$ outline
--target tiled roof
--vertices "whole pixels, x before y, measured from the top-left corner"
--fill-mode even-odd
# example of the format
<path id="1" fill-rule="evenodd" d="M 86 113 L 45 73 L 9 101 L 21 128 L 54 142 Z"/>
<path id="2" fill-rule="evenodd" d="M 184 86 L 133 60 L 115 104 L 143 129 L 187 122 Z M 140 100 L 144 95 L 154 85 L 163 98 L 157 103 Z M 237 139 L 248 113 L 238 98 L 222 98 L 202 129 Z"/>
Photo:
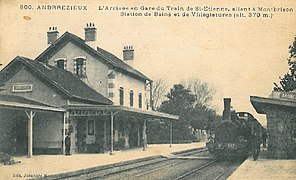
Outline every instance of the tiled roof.
<path id="1" fill-rule="evenodd" d="M 115 67 L 120 68 L 131 74 L 134 74 L 138 76 L 143 78 L 143 79 L 151 81 L 150 79 L 143 74 L 137 70 L 133 68 L 127 64 L 125 63 L 120 59 L 111 53 L 105 50 L 98 47 L 97 48 L 97 53 L 103 54 L 106 57 L 108 57 L 108 59 Z"/>
<path id="2" fill-rule="evenodd" d="M 41 61 L 45 61 L 52 57 L 52 56 L 69 42 L 71 41 L 72 42 L 86 51 L 99 60 L 103 60 L 118 70 L 129 75 L 139 78 L 143 80 L 147 80 L 152 81 L 149 78 L 137 70 L 127 64 L 117 57 L 111 53 L 101 48 L 97 47 L 97 50 L 93 49 L 93 48 L 86 44 L 84 40 L 74 34 L 67 32 L 66 31 L 63 35 L 52 44 L 34 60 Z"/>
<path id="3" fill-rule="evenodd" d="M 0 94 L 0 107 L 2 107 L 10 109 L 25 110 L 25 111 L 29 110 L 40 111 L 47 111 L 62 112 L 66 112 L 66 109 L 52 106 L 39 102 L 28 99 L 20 96 L 8 95 Z M 100 106 L 102 106 L 101 104 Z M 104 106 L 106 106 L 105 104 Z M 110 106 L 109 104 L 108 106 Z"/>
<path id="4" fill-rule="evenodd" d="M 61 92 L 67 96 L 67 97 L 72 98 L 75 100 L 81 100 L 85 102 L 99 104 L 104 104 L 109 105 L 114 104 L 110 100 L 99 93 L 90 87 L 85 83 L 77 77 L 70 72 L 52 66 L 46 65 L 40 62 L 29 59 L 29 58 L 17 56 L 12 62 L 13 64 L 13 61 L 21 61 L 44 79 L 53 86 L 60 90 Z"/>
<path id="5" fill-rule="evenodd" d="M 46 106 L 50 106 L 49 105 L 39 102 L 38 102 L 31 100 L 28 99 L 23 97 L 10 95 L 6 95 L 0 94 L 0 101 L 7 101 L 11 102 L 22 103 L 34 105 Z"/>

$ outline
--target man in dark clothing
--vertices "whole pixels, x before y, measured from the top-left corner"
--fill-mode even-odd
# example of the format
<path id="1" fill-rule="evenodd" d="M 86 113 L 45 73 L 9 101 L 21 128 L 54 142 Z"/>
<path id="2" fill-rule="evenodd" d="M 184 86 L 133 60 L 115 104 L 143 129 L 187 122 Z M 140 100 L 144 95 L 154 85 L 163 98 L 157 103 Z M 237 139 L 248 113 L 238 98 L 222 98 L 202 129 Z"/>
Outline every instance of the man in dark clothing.
<path id="1" fill-rule="evenodd" d="M 266 144 L 267 134 L 265 130 L 262 135 L 263 147 L 264 148 L 266 148 Z"/>
<path id="2" fill-rule="evenodd" d="M 69 134 L 68 134 L 65 139 L 65 146 L 66 150 L 65 155 L 68 156 L 66 155 L 71 155 L 70 152 L 71 142 L 71 138 Z"/>
<path id="3" fill-rule="evenodd" d="M 260 138 L 259 136 L 255 131 L 252 137 L 252 146 L 253 150 L 252 150 L 253 152 L 253 156 L 255 162 L 258 158 L 260 151 L 260 146 L 261 142 L 260 144 Z"/>

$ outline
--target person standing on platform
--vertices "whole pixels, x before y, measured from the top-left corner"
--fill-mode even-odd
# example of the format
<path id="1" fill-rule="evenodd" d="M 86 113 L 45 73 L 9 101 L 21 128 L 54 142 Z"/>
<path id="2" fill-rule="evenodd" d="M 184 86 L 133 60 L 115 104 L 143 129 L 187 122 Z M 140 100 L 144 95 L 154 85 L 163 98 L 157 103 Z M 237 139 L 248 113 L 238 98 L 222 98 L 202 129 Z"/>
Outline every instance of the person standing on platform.
<path id="1" fill-rule="evenodd" d="M 255 131 L 252 137 L 252 148 L 254 161 L 256 161 L 258 158 L 260 151 L 260 146 L 261 142 L 260 144 L 260 138 L 259 136 Z"/>
<path id="2" fill-rule="evenodd" d="M 263 147 L 264 148 L 266 148 L 266 146 L 267 134 L 265 130 L 262 135 Z"/>
<path id="3" fill-rule="evenodd" d="M 66 147 L 65 154 L 66 156 L 71 155 L 70 152 L 71 143 L 71 139 L 70 134 L 67 134 L 67 135 L 65 139 L 65 149 Z"/>

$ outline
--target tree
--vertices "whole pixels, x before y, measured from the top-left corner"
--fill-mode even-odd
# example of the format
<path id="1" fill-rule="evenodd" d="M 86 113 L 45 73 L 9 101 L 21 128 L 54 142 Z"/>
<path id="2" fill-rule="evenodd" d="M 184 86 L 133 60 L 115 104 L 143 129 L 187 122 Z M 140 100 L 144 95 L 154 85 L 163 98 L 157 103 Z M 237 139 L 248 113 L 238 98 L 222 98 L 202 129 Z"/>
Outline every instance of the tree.
<path id="1" fill-rule="evenodd" d="M 183 85 L 179 84 L 175 84 L 170 91 L 166 96 L 168 99 L 162 102 L 159 108 L 159 111 L 164 112 L 171 114 L 178 115 L 180 120 L 173 121 L 173 126 L 174 140 L 181 141 L 190 140 L 190 135 L 188 127 L 190 127 L 190 119 L 188 118 L 189 112 L 192 107 L 195 100 L 194 95 L 191 94 L 190 90 L 186 89 Z M 147 134 L 148 132 L 149 139 L 156 139 L 160 142 L 168 142 L 169 138 L 169 132 L 170 122 L 166 121 L 160 121 L 158 122 L 153 122 L 149 124 Z"/>
<path id="2" fill-rule="evenodd" d="M 188 137 L 187 136 L 188 127 L 190 126 L 190 120 L 191 122 L 190 116 L 190 112 L 192 107 L 195 100 L 194 96 L 195 95 L 191 94 L 190 90 L 185 88 L 183 85 L 179 84 L 175 84 L 168 94 L 165 96 L 169 99 L 162 103 L 159 110 L 167 113 L 176 115 L 180 116 L 178 121 L 174 123 L 175 128 L 175 134 L 178 134 L 179 137 L 176 139 L 180 139 Z"/>
<path id="3" fill-rule="evenodd" d="M 175 84 L 166 95 L 167 100 L 163 101 L 160 106 L 158 110 L 163 112 L 179 116 L 179 120 L 173 122 L 173 136 L 174 141 L 181 142 L 190 142 L 195 139 L 194 135 L 193 135 L 191 130 L 201 129 L 205 130 L 210 128 L 213 129 L 218 118 L 216 111 L 208 107 L 211 101 L 215 90 L 210 89 L 207 83 L 202 82 L 196 79 L 185 83 Z M 158 142 L 168 142 L 169 136 L 170 122 L 166 121 L 155 121 L 149 123 L 147 133 L 149 137 L 148 139 L 157 139 Z"/>
<path id="4" fill-rule="evenodd" d="M 160 107 L 160 111 L 166 109 L 166 111 L 170 111 L 170 113 L 175 114 L 180 114 L 180 112 L 193 105 L 195 101 L 195 97 L 194 96 L 190 91 L 190 90 L 186 88 L 181 84 L 175 84 L 168 94 L 166 96 L 169 100 L 163 102 Z M 169 109 L 166 107 L 170 107 Z"/>
<path id="5" fill-rule="evenodd" d="M 274 85 L 274 90 L 277 91 L 285 91 L 287 92 L 292 91 L 296 89 L 296 35 L 294 38 L 294 42 L 289 47 L 289 51 L 290 55 L 288 59 L 287 58 L 288 62 L 289 69 L 290 71 L 286 73 L 283 77 L 284 78 L 279 77 L 281 86 L 278 86 L 275 82 Z"/>
<path id="6" fill-rule="evenodd" d="M 159 109 L 158 108 L 160 104 L 165 98 L 165 96 L 167 92 L 167 86 L 163 80 L 164 79 L 157 79 L 153 81 L 153 87 L 152 94 L 153 102 L 153 106 L 155 109 Z"/>
<path id="7" fill-rule="evenodd" d="M 191 90 L 191 91 L 195 97 L 195 105 L 198 106 L 204 106 L 208 107 L 213 98 L 214 93 L 215 95 L 215 91 L 214 89 L 209 87 L 208 83 L 207 83 L 195 78 L 196 79 L 190 79 L 185 82 L 182 83 L 184 86 Z"/>
<path id="8" fill-rule="evenodd" d="M 192 113 L 191 126 L 196 129 L 208 129 L 216 119 L 217 115 L 215 111 L 209 107 L 214 95 L 215 91 L 213 88 L 209 87 L 208 83 L 204 82 L 199 79 L 195 78 L 196 79 L 190 79 L 181 83 L 188 89 L 190 89 L 195 98 L 194 107 L 193 105 Z"/>

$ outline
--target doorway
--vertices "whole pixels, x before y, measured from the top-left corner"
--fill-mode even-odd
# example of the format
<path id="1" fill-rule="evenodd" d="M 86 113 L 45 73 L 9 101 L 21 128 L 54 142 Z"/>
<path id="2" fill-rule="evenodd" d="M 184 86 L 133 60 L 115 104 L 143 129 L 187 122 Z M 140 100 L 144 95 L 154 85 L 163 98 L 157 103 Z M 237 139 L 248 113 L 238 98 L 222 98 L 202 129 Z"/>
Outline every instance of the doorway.
<path id="1" fill-rule="evenodd" d="M 28 130 L 27 123 L 28 125 L 28 120 L 20 119 L 20 118 L 16 120 L 16 125 L 14 130 L 15 132 L 16 150 L 16 154 L 19 155 L 27 155 L 28 151 Z"/>

